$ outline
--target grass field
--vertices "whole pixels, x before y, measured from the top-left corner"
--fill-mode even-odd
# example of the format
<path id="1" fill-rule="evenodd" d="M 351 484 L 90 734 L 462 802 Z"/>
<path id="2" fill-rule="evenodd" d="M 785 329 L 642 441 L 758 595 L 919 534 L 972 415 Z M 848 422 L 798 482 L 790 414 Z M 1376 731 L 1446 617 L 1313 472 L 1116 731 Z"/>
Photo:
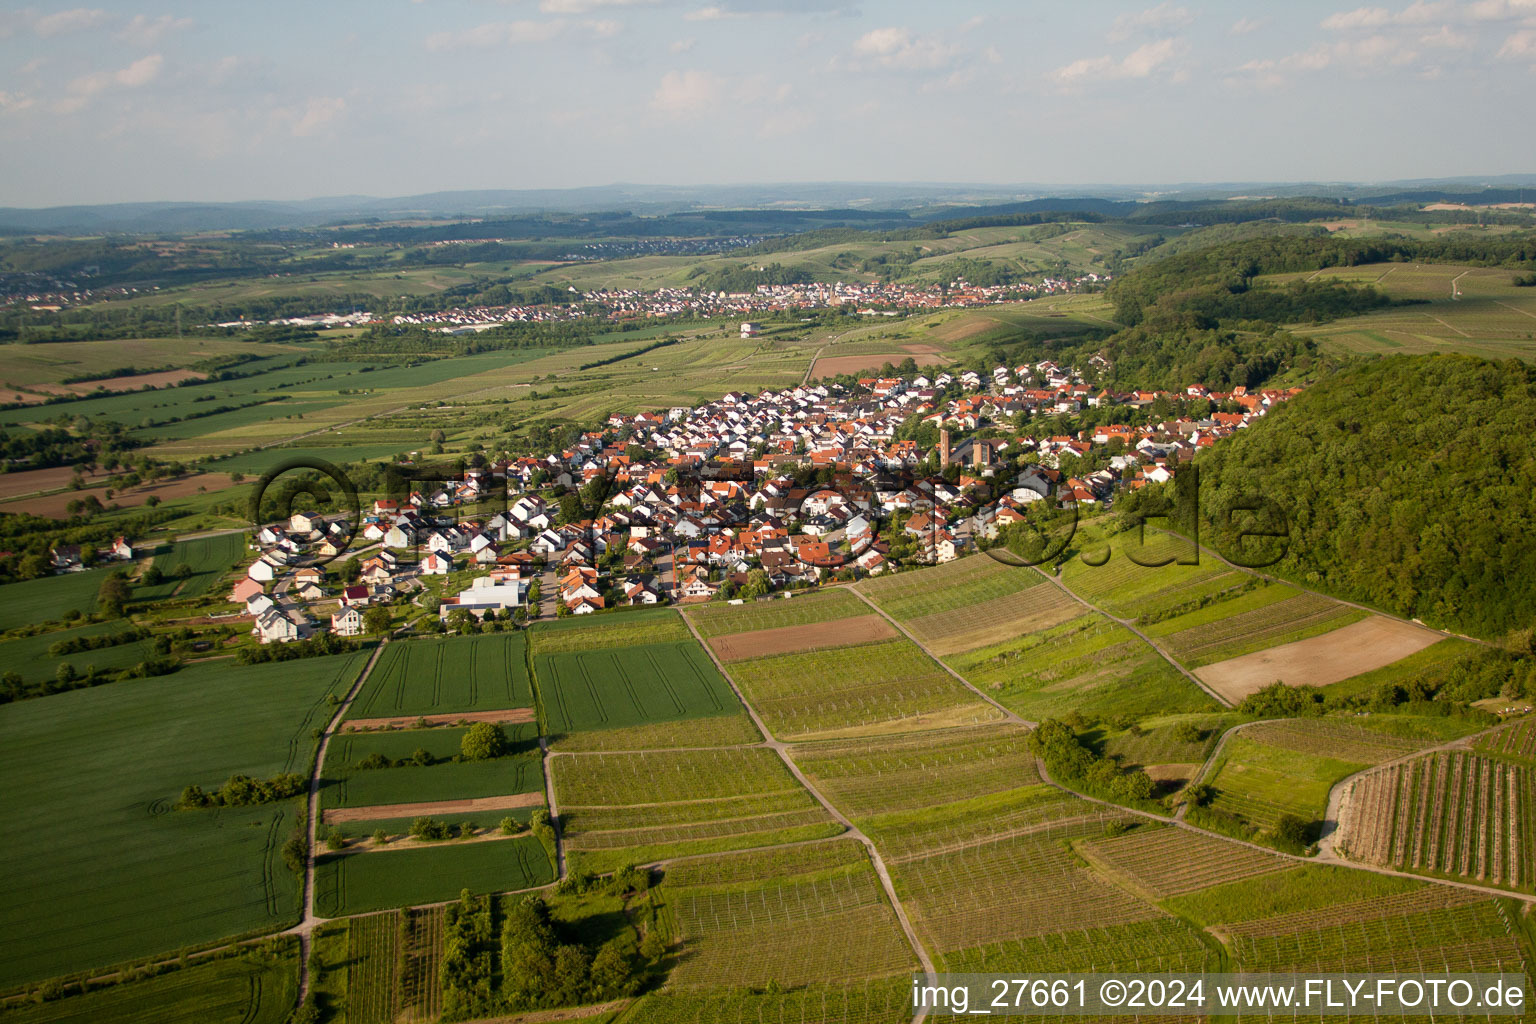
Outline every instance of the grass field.
<path id="1" fill-rule="evenodd" d="M 102 568 L 0 585 L 0 631 L 13 629 L 19 626 L 40 622 L 61 619 L 69 612 L 88 614 L 95 608 L 99 591 L 110 570 Z"/>
<path id="2" fill-rule="evenodd" d="M 966 679 L 1024 717 L 1036 720 L 1075 711 L 1090 717 L 1140 716 L 1216 710 L 1217 703 L 1129 630 L 1095 613 L 1089 613 L 1036 633 L 947 657 L 946 662 Z"/>
<path id="3" fill-rule="evenodd" d="M 1352 354 L 1416 354 L 1436 352 L 1460 352 L 1491 358 L 1536 358 L 1536 294 L 1513 285 L 1514 271 L 1458 265 L 1427 265 L 1391 263 L 1337 268 L 1297 276 L 1369 284 L 1395 298 L 1421 300 L 1419 304 L 1384 309 L 1319 325 L 1300 325 L 1297 332 L 1317 339 L 1326 349 Z"/>
<path id="4" fill-rule="evenodd" d="M 366 685 L 348 710 L 347 720 L 355 719 L 497 710 L 533 706 L 534 700 L 526 665 L 524 635 L 519 633 L 396 642 L 387 646 Z"/>
<path id="5" fill-rule="evenodd" d="M 298 879 L 283 865 L 278 849 L 299 820 L 298 803 L 176 812 L 170 806 L 189 783 L 212 789 L 236 771 L 262 777 L 285 771 L 305 772 L 314 744 L 310 731 L 330 716 L 324 696 L 345 691 L 362 668 L 363 654 L 242 668 L 222 664 L 185 668 L 173 675 L 72 692 L 0 708 L 0 808 L 16 826 L 8 842 L 8 864 L 29 885 L 0 894 L 0 925 L 8 936 L 0 963 L 0 984 L 19 983 L 285 923 L 297 914 Z M 82 841 L 81 822 L 90 823 L 90 841 Z"/>
<path id="6" fill-rule="evenodd" d="M 145 979 L 129 981 L 39 1005 L 21 1005 L 2 1014 L 7 1024 L 131 1024 L 148 1021 L 167 1024 L 284 1024 L 296 1003 L 297 977 L 297 946 L 273 957 L 256 950 L 241 956 L 197 963 Z"/>
<path id="7" fill-rule="evenodd" d="M 678 614 L 670 609 L 641 609 L 591 618 L 576 618 L 539 622 L 528 633 L 534 656 L 606 648 L 690 641 L 692 636 Z"/>
<path id="8" fill-rule="evenodd" d="M 795 779 L 771 750 L 761 748 L 580 755 L 553 758 L 550 764 L 568 855 L 573 863 L 596 870 L 688 854 L 717 852 L 834 835 L 843 830 Z"/>
<path id="9" fill-rule="evenodd" d="M 554 869 L 545 846 L 533 836 L 526 835 L 483 842 L 444 841 L 434 847 L 322 856 L 316 870 L 316 911 L 323 916 L 338 916 L 452 900 L 465 888 L 477 893 L 512 891 L 540 886 L 554 880 Z"/>
<path id="10" fill-rule="evenodd" d="M 732 663 L 730 672 L 771 733 L 782 739 L 805 740 L 841 736 L 909 731 L 997 720 L 1000 716 L 996 709 L 982 702 L 906 638 L 864 645 L 766 657 Z"/>
<path id="11" fill-rule="evenodd" d="M 134 600 L 157 601 L 172 597 L 197 597 L 216 589 L 223 577 L 239 564 L 246 554 L 245 536 L 241 534 L 223 534 L 215 536 L 175 542 L 169 552 L 156 555 L 152 564 L 166 576 L 163 582 L 155 586 L 140 585 L 134 589 Z M 187 565 L 193 573 L 183 581 L 172 574 L 181 565 Z"/>
<path id="12" fill-rule="evenodd" d="M 789 598 L 748 602 L 741 605 L 719 604 L 700 605 L 689 608 L 686 613 L 700 635 L 707 639 L 733 634 L 816 624 L 864 614 L 869 608 L 845 588 L 833 589 Z"/>

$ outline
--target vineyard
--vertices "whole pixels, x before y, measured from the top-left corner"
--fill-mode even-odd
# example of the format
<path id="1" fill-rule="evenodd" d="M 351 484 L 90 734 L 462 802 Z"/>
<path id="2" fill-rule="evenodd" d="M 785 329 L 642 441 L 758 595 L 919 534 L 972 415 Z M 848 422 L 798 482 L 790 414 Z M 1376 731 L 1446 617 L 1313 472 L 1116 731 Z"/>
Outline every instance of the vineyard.
<path id="1" fill-rule="evenodd" d="M 1119 618 L 1155 617 L 1244 584 L 1250 577 L 1224 567 L 1217 559 L 1207 556 L 1192 565 L 1179 564 L 1177 560 L 1195 557 L 1188 542 L 1148 530 L 1144 546 L 1134 546 L 1134 534 L 1120 534 L 1104 542 L 1084 538 L 1076 543 L 1090 561 L 1104 559 L 1106 543 L 1110 550 L 1108 559 L 1099 565 L 1090 565 L 1081 558 L 1070 558 L 1063 567 L 1061 578 L 1073 592 Z M 1128 556 L 1133 552 L 1143 563 L 1174 559 L 1169 564 L 1157 566 L 1139 565 Z"/>
<path id="2" fill-rule="evenodd" d="M 1536 882 L 1531 853 L 1536 837 L 1536 824 L 1531 813 L 1532 769 L 1474 753 L 1446 750 L 1361 775 L 1350 783 L 1341 803 L 1338 847 L 1343 854 L 1358 861 L 1530 891 Z"/>
<path id="3" fill-rule="evenodd" d="M 743 714 L 738 700 L 705 654 L 691 638 L 681 642 L 535 656 L 535 672 L 548 731 L 553 734 L 609 729 L 702 717 Z"/>
<path id="4" fill-rule="evenodd" d="M 662 749 L 679 747 L 744 745 L 758 743 L 763 739 L 745 712 L 732 714 L 626 726 L 621 729 L 581 731 L 563 734 L 550 739 L 551 748 L 563 752 L 588 752 Z"/>
<path id="5" fill-rule="evenodd" d="M 768 993 L 742 988 L 707 993 L 665 991 L 648 996 L 624 1018 L 625 1024 L 761 1024 L 768 1021 L 802 1024 L 907 1024 L 912 1018 L 911 975 L 904 973 L 895 977 L 848 984 L 809 985 L 785 993 Z"/>
<path id="6" fill-rule="evenodd" d="M 818 790 L 845 814 L 853 818 L 923 808 L 1035 784 L 1040 780 L 1024 729 L 1001 725 L 869 740 L 837 741 L 797 745 L 792 757 Z"/>
<path id="7" fill-rule="evenodd" d="M 726 749 L 583 755 L 554 758 L 551 763 L 566 848 L 573 862 L 594 871 L 693 853 L 706 853 L 824 837 L 843 830 L 793 777 L 773 751 L 761 748 Z"/>
<path id="8" fill-rule="evenodd" d="M 979 602 L 911 619 L 906 625 L 912 635 L 929 647 L 936 655 L 943 656 L 985 646 L 1026 634 L 1046 629 L 1076 617 L 1082 613 L 1082 607 L 1059 587 L 1043 584 Z"/>
<path id="9" fill-rule="evenodd" d="M 1474 745 L 1478 752 L 1536 765 L 1536 718 L 1523 718 L 1510 725 L 1490 732 L 1478 738 Z"/>
<path id="10" fill-rule="evenodd" d="M 709 604 L 690 607 L 686 614 L 700 635 L 706 638 L 772 629 L 815 624 L 868 613 L 868 607 L 853 594 L 842 587 L 784 599 L 752 601 L 740 605 L 722 604 Z"/>
<path id="11" fill-rule="evenodd" d="M 946 663 L 970 682 L 1022 716 L 1036 720 L 1076 711 L 1088 716 L 1150 715 L 1216 710 L 1217 704 L 1129 630 L 1092 612 L 1040 632 L 946 658 Z"/>
<path id="12" fill-rule="evenodd" d="M 977 698 L 905 638 L 861 646 L 771 657 L 735 663 L 730 672 L 770 731 L 782 739 L 809 739 L 905 731 L 998 720 L 1000 713 Z"/>
<path id="13" fill-rule="evenodd" d="M 689 630 L 677 613 L 668 609 L 626 612 L 622 615 L 589 621 L 578 618 L 537 623 L 528 633 L 535 656 L 597 649 L 683 642 L 692 639 Z"/>
<path id="14" fill-rule="evenodd" d="M 905 623 L 985 603 L 1044 585 L 1044 577 L 1032 569 L 1007 564 L 985 556 L 960 559 L 933 568 L 895 574 L 860 582 L 859 589 L 889 615 Z"/>
<path id="15" fill-rule="evenodd" d="M 673 939 L 684 944 L 681 956 L 667 983 L 674 989 L 743 985 L 760 987 L 772 981 L 785 988 L 832 981 L 846 982 L 885 977 L 918 966 L 870 863 L 864 856 L 829 867 L 825 856 L 813 851 L 804 864 L 796 864 L 793 850 L 775 858 L 782 873 L 773 877 L 720 885 L 680 885 L 681 878 L 670 872 L 659 892 L 673 927 Z M 695 869 L 696 880 L 708 869 Z"/>
<path id="16" fill-rule="evenodd" d="M 1335 783 L 1368 765 L 1365 763 L 1306 753 L 1288 746 L 1249 738 L 1246 731 L 1231 734 L 1204 780 L 1217 791 L 1212 806 L 1261 829 L 1273 830 L 1282 815 L 1292 814 L 1309 821 L 1320 818 L 1325 811 L 1329 792 Z"/>
<path id="17" fill-rule="evenodd" d="M 363 689 L 348 711 L 349 719 L 496 710 L 533 706 L 534 699 L 527 671 L 523 634 L 513 633 L 439 639 L 415 639 L 387 644 Z"/>
<path id="18" fill-rule="evenodd" d="M 1217 970 L 1219 958 L 1188 924 L 1170 916 L 1106 926 L 1089 919 L 1062 931 L 991 943 L 946 954 L 941 958 L 943 971 L 980 973 L 1109 971 L 1133 973 L 1195 972 Z"/>
<path id="19" fill-rule="evenodd" d="M 1172 827 L 1150 827 L 1143 825 L 1125 836 L 1085 841 L 1078 848 L 1089 861 L 1112 877 L 1125 879 L 1133 890 L 1143 892 L 1156 900 L 1238 880 L 1288 869 L 1292 864 L 1282 858 L 1184 829 Z"/>
<path id="20" fill-rule="evenodd" d="M 710 647 L 721 661 L 730 662 L 787 653 L 797 653 L 833 647 L 849 646 L 889 639 L 898 635 L 897 631 L 882 615 L 871 613 L 804 625 L 780 627 L 751 632 L 720 635 L 709 640 Z"/>
<path id="21" fill-rule="evenodd" d="M 1146 632 L 1186 667 L 1197 668 L 1296 640 L 1318 635 L 1363 619 L 1367 613 L 1320 596 L 1299 592 L 1287 587 L 1274 585 L 1253 590 L 1238 597 L 1146 628 Z"/>
<path id="22" fill-rule="evenodd" d="M 400 988 L 401 944 L 405 927 L 405 913 L 397 911 L 351 919 L 347 928 L 347 1024 L 393 1024 L 400 1010 L 401 996 Z"/>

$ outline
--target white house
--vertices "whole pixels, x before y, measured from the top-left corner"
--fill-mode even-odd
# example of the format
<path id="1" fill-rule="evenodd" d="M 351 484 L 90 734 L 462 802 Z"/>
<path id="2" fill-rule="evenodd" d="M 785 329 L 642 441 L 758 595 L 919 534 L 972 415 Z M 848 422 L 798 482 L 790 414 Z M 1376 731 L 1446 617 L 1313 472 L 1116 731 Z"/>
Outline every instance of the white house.
<path id="1" fill-rule="evenodd" d="M 252 630 L 254 634 L 260 637 L 262 643 L 283 642 L 290 642 L 300 638 L 300 631 L 298 625 L 285 615 L 274 608 L 261 613 L 257 618 Z"/>
<path id="2" fill-rule="evenodd" d="M 249 568 L 247 574 L 249 578 L 260 583 L 272 582 L 276 578 L 280 566 L 264 555 L 255 561 Z"/>
<path id="3" fill-rule="evenodd" d="M 246 602 L 247 614 L 258 618 L 265 612 L 275 607 L 275 603 L 270 597 L 263 593 L 258 593 L 248 598 Z"/>
<path id="4" fill-rule="evenodd" d="M 330 621 L 330 630 L 333 634 L 347 637 L 360 635 L 363 631 L 363 617 L 357 608 L 349 606 L 332 615 Z"/>
<path id="5" fill-rule="evenodd" d="M 424 557 L 420 562 L 419 571 L 421 575 L 448 575 L 453 569 L 453 562 L 450 555 L 433 552 Z"/>

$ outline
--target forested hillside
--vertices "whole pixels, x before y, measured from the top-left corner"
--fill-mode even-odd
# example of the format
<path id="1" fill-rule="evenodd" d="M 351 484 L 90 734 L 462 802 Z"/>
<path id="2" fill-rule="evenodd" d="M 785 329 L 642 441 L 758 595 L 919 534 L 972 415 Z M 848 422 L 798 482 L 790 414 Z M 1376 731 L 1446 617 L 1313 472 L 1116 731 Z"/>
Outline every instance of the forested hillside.
<path id="1" fill-rule="evenodd" d="M 1289 519 L 1289 553 L 1271 571 L 1349 598 L 1472 635 L 1495 639 L 1536 624 L 1536 391 L 1536 368 L 1516 360 L 1497 362 L 1462 356 L 1392 357 L 1331 374 L 1200 459 L 1202 515 L 1222 550 L 1238 549 L 1230 509 L 1246 496 L 1263 495 L 1276 501 Z"/>

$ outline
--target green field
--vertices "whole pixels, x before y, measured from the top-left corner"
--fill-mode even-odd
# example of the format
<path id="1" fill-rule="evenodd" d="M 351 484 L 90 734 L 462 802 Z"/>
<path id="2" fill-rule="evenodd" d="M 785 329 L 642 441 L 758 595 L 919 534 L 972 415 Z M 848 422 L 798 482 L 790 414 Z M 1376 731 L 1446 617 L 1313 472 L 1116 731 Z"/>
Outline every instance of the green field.
<path id="1" fill-rule="evenodd" d="M 625 610 L 594 617 L 576 617 L 539 622 L 528 633 L 534 656 L 615 647 L 666 643 L 692 640 L 689 631 L 677 613 L 670 609 Z"/>
<path id="2" fill-rule="evenodd" d="M 464 729 L 437 729 L 384 733 L 342 733 L 329 746 L 322 781 L 321 802 L 323 807 L 354 807 L 413 802 L 439 801 L 542 792 L 544 783 L 535 726 L 530 724 L 504 726 L 515 753 L 487 761 L 450 761 L 459 751 Z M 364 769 L 355 766 L 366 757 L 376 753 L 393 760 L 407 760 L 419 749 L 424 749 L 441 761 L 431 765 Z"/>
<path id="3" fill-rule="evenodd" d="M 297 946 L 273 957 L 255 950 L 241 956 L 200 962 L 141 980 L 132 980 L 39 1005 L 20 1004 L 2 1015 L 7 1024 L 127 1024 L 151 1021 L 162 1024 L 281 1024 L 288 1020 L 297 996 Z"/>
<path id="4" fill-rule="evenodd" d="M 906 622 L 1001 598 L 1043 584 L 1045 579 L 1033 569 L 1008 565 L 993 558 L 983 556 L 964 558 L 933 568 L 879 577 L 860 584 L 860 589 L 893 618 Z"/>
<path id="5" fill-rule="evenodd" d="M 184 668 L 173 675 L 71 692 L 0 708 L 0 808 L 16 826 L 8 843 L 8 864 L 28 885 L 0 895 L 0 926 L 8 937 L 0 966 L 0 985 L 19 983 L 284 924 L 297 915 L 298 880 L 283 864 L 277 850 L 300 819 L 298 801 L 257 807 L 178 811 L 170 807 L 185 786 L 196 783 L 211 791 L 233 772 L 262 777 L 285 771 L 305 772 L 315 743 L 310 731 L 329 719 L 326 695 L 344 692 L 362 669 L 364 654 L 242 668 L 224 664 Z M 89 841 L 82 841 L 81 823 L 89 823 Z"/>
<path id="6" fill-rule="evenodd" d="M 61 619 L 70 611 L 88 614 L 95 608 L 100 587 L 111 570 L 103 568 L 38 578 L 0 586 L 0 631 L 38 622 Z"/>
<path id="7" fill-rule="evenodd" d="M 537 655 L 535 668 L 547 730 L 551 735 L 594 730 L 605 730 L 688 719 L 743 714 L 739 703 L 723 678 L 697 644 L 690 639 L 684 642 Z"/>
<path id="8" fill-rule="evenodd" d="M 349 711 L 347 719 L 374 718 L 527 708 L 535 703 L 525 661 L 525 637 L 519 633 L 411 641 L 389 643 Z"/>
<path id="9" fill-rule="evenodd" d="M 226 574 L 238 565 L 246 555 L 245 534 L 232 533 L 175 542 L 169 552 L 156 554 L 152 564 L 166 576 L 162 583 L 154 586 L 140 585 L 134 589 L 134 600 L 157 601 L 172 597 L 199 597 L 215 589 Z M 193 573 L 184 580 L 176 578 L 172 573 L 181 565 L 189 566 Z"/>
<path id="10" fill-rule="evenodd" d="M 868 606 L 846 589 L 839 588 L 795 597 L 789 600 L 780 599 L 748 602 L 740 605 L 712 604 L 690 607 L 686 613 L 700 635 L 707 638 L 731 634 L 825 622 L 869 613 Z"/>
<path id="11" fill-rule="evenodd" d="M 0 663 L 6 672 L 16 672 L 26 684 L 40 684 L 57 678 L 59 667 L 67 662 L 82 676 L 92 667 L 104 671 L 128 668 L 152 655 L 152 641 L 147 639 L 103 648 L 58 655 L 49 654 L 49 648 L 55 643 L 80 638 L 119 633 L 132 627 L 128 620 L 114 620 L 8 640 L 0 642 Z"/>
<path id="12" fill-rule="evenodd" d="M 515 891 L 544 885 L 554 880 L 554 868 L 544 844 L 532 836 L 484 841 L 445 841 L 433 847 L 321 856 L 316 868 L 316 910 L 320 915 L 333 917 L 407 906 L 416 906 L 455 899 L 465 887 L 475 893 Z"/>

